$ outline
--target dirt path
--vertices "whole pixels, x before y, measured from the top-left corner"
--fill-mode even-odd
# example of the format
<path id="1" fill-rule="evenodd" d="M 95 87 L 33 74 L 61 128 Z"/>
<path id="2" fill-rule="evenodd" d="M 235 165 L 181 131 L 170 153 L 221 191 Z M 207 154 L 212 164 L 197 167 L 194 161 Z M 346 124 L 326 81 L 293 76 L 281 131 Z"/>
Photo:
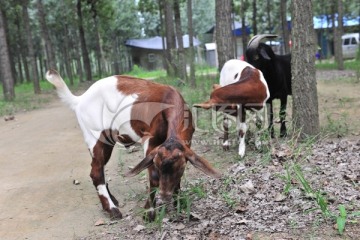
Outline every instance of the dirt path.
<path id="1" fill-rule="evenodd" d="M 17 120 L 6 122 L 1 119 L 0 128 L 1 135 L 0 140 L 0 174 L 1 178 L 0 193 L 0 239 L 71 239 L 91 233 L 94 229 L 94 223 L 100 218 L 107 218 L 106 214 L 102 212 L 100 204 L 89 176 L 91 159 L 83 141 L 81 132 L 77 124 L 74 113 L 69 110 L 58 101 L 43 109 L 15 115 Z M 114 154 L 108 168 L 108 174 L 114 181 L 118 185 L 119 181 L 115 181 L 117 168 L 116 154 Z M 119 185 L 113 192 L 119 197 Z M 72 184 L 74 179 L 80 181 L 79 185 Z M 120 203 L 124 201 L 120 198 Z"/>

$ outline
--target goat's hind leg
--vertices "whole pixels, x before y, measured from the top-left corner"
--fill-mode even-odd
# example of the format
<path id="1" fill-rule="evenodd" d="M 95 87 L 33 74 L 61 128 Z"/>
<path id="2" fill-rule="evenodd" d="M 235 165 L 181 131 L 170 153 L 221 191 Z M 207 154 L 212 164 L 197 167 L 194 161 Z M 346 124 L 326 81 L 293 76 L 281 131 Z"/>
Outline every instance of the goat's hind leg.
<path id="1" fill-rule="evenodd" d="M 285 137 L 287 136 L 286 121 L 285 123 L 286 114 L 287 100 L 287 96 L 286 96 L 280 99 L 280 110 L 279 114 L 280 118 L 280 125 L 281 123 L 280 130 L 280 137 Z"/>
<path id="2" fill-rule="evenodd" d="M 246 147 L 245 142 L 245 138 L 247 129 L 246 120 L 246 114 L 244 106 L 238 105 L 238 118 L 237 123 L 238 121 L 238 127 L 237 127 L 239 131 L 238 136 L 239 134 L 239 146 L 238 153 L 241 158 L 244 157 L 245 153 L 245 149 Z"/>
<path id="3" fill-rule="evenodd" d="M 224 151 L 228 151 L 230 147 L 230 144 L 228 139 L 229 137 L 229 119 L 227 115 L 225 114 L 223 114 L 223 129 L 224 133 L 223 140 L 223 149 Z"/>
<path id="4" fill-rule="evenodd" d="M 118 202 L 115 198 L 110 192 L 108 186 L 105 181 L 105 177 L 104 168 L 109 159 L 110 159 L 111 153 L 113 149 L 113 145 L 111 145 L 98 141 L 93 148 L 92 153 L 92 162 L 91 166 L 92 166 L 90 175 L 93 181 L 93 183 L 98 192 L 98 195 L 102 205 L 103 209 L 109 213 L 111 218 L 122 218 L 122 215 L 120 211 L 117 207 L 118 206 Z"/>
<path id="5" fill-rule="evenodd" d="M 271 100 L 268 104 L 267 102 L 267 107 L 268 119 L 269 125 L 268 129 L 270 134 L 270 137 L 273 138 L 275 137 L 274 131 L 273 118 L 273 105 Z"/>

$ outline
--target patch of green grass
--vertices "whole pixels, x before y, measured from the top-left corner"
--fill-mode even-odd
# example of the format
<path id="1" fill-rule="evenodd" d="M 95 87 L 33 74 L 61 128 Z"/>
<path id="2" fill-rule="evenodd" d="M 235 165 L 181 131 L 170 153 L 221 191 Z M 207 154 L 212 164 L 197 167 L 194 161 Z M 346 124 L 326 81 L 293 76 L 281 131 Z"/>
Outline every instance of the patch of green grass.
<path id="1" fill-rule="evenodd" d="M 34 94 L 33 83 L 26 83 L 20 84 L 15 86 L 15 99 L 12 101 L 5 101 L 2 97 L 0 100 L 0 116 L 8 115 L 12 115 L 20 111 L 27 111 L 37 109 L 42 107 L 51 101 L 52 97 L 46 93 L 53 92 L 54 88 L 49 82 L 45 81 L 40 81 L 40 86 L 42 93 L 40 94 Z M 72 90 L 78 89 L 78 80 L 74 81 L 75 82 L 74 86 L 69 86 L 69 79 L 64 79 L 65 81 Z M 2 85 L 0 85 L 0 92 L 3 93 Z"/>
<path id="2" fill-rule="evenodd" d="M 350 129 L 350 128 L 347 122 L 348 117 L 347 113 L 337 114 L 339 113 L 331 113 L 333 114 L 328 113 L 326 116 L 327 122 L 321 130 L 321 133 L 326 136 L 330 136 L 341 137 L 345 136 L 349 133 Z"/>
<path id="3" fill-rule="evenodd" d="M 147 79 L 152 79 L 161 77 L 165 77 L 166 75 L 166 71 L 164 70 L 158 70 L 148 71 L 137 65 L 134 65 L 132 70 L 129 72 L 124 74 L 127 75 L 133 76 L 135 77 Z"/>
<path id="4" fill-rule="evenodd" d="M 337 64 L 332 60 L 323 60 L 320 62 L 316 62 L 315 67 L 319 70 L 336 70 L 337 68 Z M 344 66 L 346 70 L 353 70 L 358 71 L 360 67 L 360 61 L 358 60 L 353 59 L 351 60 L 345 60 L 344 62 Z"/>

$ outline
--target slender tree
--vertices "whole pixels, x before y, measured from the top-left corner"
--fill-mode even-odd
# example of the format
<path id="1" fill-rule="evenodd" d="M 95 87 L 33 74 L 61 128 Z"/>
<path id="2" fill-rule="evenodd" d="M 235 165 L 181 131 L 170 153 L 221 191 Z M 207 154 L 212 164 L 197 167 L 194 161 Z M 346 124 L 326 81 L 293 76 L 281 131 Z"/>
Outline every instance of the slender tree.
<path id="1" fill-rule="evenodd" d="M 99 19 L 97 7 L 96 3 L 99 3 L 99 1 L 95 0 L 88 0 L 88 3 L 90 3 L 90 8 L 92 13 L 92 17 L 94 22 L 94 34 L 96 46 L 95 51 L 98 70 L 98 74 L 100 78 L 102 76 L 103 62 L 103 57 L 101 43 L 100 38 L 101 40 L 99 29 Z"/>
<path id="2" fill-rule="evenodd" d="M 55 55 L 50 38 L 50 36 L 46 21 L 46 17 L 42 0 L 37 0 L 37 6 L 39 21 L 41 29 L 41 34 L 45 45 L 45 49 L 47 60 L 47 64 L 46 68 L 51 69 L 49 68 L 56 69 L 56 62 Z"/>
<path id="3" fill-rule="evenodd" d="M 338 70 L 344 70 L 344 64 L 342 50 L 342 41 L 341 37 L 343 33 L 343 7 L 342 0 L 333 0 L 333 19 L 336 19 L 336 12 L 337 14 L 337 20 L 338 26 L 333 25 L 334 39 L 334 52 Z"/>
<path id="4" fill-rule="evenodd" d="M 285 54 L 288 54 L 290 52 L 289 45 L 289 34 L 287 20 L 287 0 L 281 0 L 280 5 L 280 12 L 282 25 L 282 29 L 284 44 L 284 48 Z"/>
<path id="5" fill-rule="evenodd" d="M 173 15 L 174 17 L 173 10 L 173 0 L 164 0 L 164 7 L 165 25 L 166 45 L 166 65 L 167 75 L 172 76 L 174 76 L 176 71 L 176 66 L 174 63 L 174 58 L 173 54 L 175 51 L 175 39 L 174 24 Z"/>
<path id="6" fill-rule="evenodd" d="M 234 57 L 234 53 L 232 40 L 231 21 L 231 0 L 216 0 L 216 18 L 215 35 L 217 47 L 218 59 L 219 67 L 218 65 L 219 72 L 226 62 L 227 61 Z"/>
<path id="7" fill-rule="evenodd" d="M 257 0 L 253 0 L 252 7 L 252 26 L 253 34 L 256 35 L 257 35 Z"/>
<path id="8" fill-rule="evenodd" d="M 185 57 L 185 53 L 183 41 L 183 35 L 181 27 L 180 3 L 180 0 L 174 0 L 174 6 L 173 4 L 174 10 L 175 28 L 177 43 L 177 74 L 179 78 L 186 81 L 187 79 L 186 68 Z"/>
<path id="9" fill-rule="evenodd" d="M 246 28 L 246 18 L 245 13 L 247 12 L 248 6 L 248 2 L 244 0 L 241 0 L 241 5 L 240 9 L 241 9 L 240 13 L 241 17 L 242 31 L 242 41 L 243 51 L 243 55 L 245 58 L 246 47 L 247 49 L 248 38 Z M 236 39 L 235 40 L 236 42 Z"/>
<path id="10" fill-rule="evenodd" d="M 293 24 L 292 33 L 293 38 L 292 57 L 292 82 L 293 104 L 293 112 L 294 128 L 300 130 L 300 136 L 302 140 L 309 136 L 317 135 L 319 132 L 319 124 L 318 103 L 316 82 L 315 69 L 315 62 L 314 53 L 316 49 L 315 40 L 315 35 L 313 26 L 312 5 L 311 1 L 293 0 L 292 3 L 292 20 Z"/>
<path id="11" fill-rule="evenodd" d="M 82 3 L 81 5 L 82 0 L 77 0 L 77 9 L 78 23 L 80 42 L 82 55 L 83 63 L 85 71 L 86 76 L 86 80 L 91 81 L 92 79 L 91 67 L 90 62 L 89 56 L 86 44 L 84 29 L 83 24 L 82 7 Z"/>
<path id="12" fill-rule="evenodd" d="M 188 0 L 187 3 L 187 11 L 188 25 L 189 45 L 189 59 L 190 73 L 189 77 L 190 81 L 190 85 L 193 87 L 196 87 L 195 74 L 195 70 L 194 59 L 195 55 L 193 39 L 194 33 L 193 29 L 192 12 L 192 0 Z"/>
<path id="13" fill-rule="evenodd" d="M 0 71 L 2 79 L 3 85 L 3 90 L 4 98 L 6 101 L 10 101 L 14 100 L 15 96 L 14 85 L 14 79 L 12 73 L 10 62 L 9 50 L 8 48 L 6 32 L 5 30 L 6 28 L 4 23 L 5 15 L 3 12 L 3 9 L 0 9 Z"/>
<path id="14" fill-rule="evenodd" d="M 267 0 L 266 4 L 266 8 L 267 22 L 268 25 L 267 26 L 268 29 L 267 29 L 269 33 L 271 33 L 273 29 L 272 16 L 271 11 L 272 13 L 272 2 L 271 0 Z"/>
<path id="15" fill-rule="evenodd" d="M 27 45 L 31 66 L 31 76 L 30 76 L 33 82 L 34 89 L 34 93 L 36 94 L 40 94 L 41 92 L 38 73 L 37 63 L 32 36 L 32 32 L 30 26 L 30 20 L 28 12 L 28 0 L 24 0 L 23 3 L 22 8 L 24 21 L 25 31 L 27 38 Z"/>

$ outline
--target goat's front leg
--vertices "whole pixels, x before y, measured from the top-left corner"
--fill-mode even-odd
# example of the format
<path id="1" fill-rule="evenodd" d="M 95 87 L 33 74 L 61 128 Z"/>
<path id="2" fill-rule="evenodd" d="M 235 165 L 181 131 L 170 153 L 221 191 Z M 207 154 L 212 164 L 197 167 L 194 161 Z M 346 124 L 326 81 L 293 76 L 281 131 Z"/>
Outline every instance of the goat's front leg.
<path id="1" fill-rule="evenodd" d="M 228 140 L 229 136 L 229 119 L 226 114 L 223 114 L 223 129 L 224 133 L 223 140 L 223 149 L 224 151 L 228 151 L 229 150 L 230 144 Z"/>
<path id="2" fill-rule="evenodd" d="M 280 137 L 286 137 L 287 135 L 287 131 L 285 122 L 286 114 L 287 100 L 287 96 L 286 96 L 280 99 L 280 111 L 279 113 L 281 126 L 280 127 Z"/>
<path id="3" fill-rule="evenodd" d="M 150 166 L 149 168 L 148 166 L 149 181 L 150 185 L 149 192 L 149 196 L 146 202 L 144 207 L 146 210 L 146 212 L 144 218 L 149 221 L 154 221 L 156 216 L 156 212 L 155 209 L 156 205 L 156 201 L 155 196 L 159 186 L 159 176 L 158 172 L 155 168 L 154 166 Z"/>
<path id="4" fill-rule="evenodd" d="M 244 107 L 239 105 L 238 108 L 238 114 L 241 114 L 239 115 L 238 116 L 238 121 L 239 139 L 239 146 L 238 153 L 240 157 L 244 157 L 245 153 L 246 146 L 245 145 L 245 137 L 247 129 L 246 120 L 246 116 L 245 109 Z"/>
<path id="5" fill-rule="evenodd" d="M 93 155 L 91 166 L 91 171 L 90 176 L 92 179 L 94 185 L 97 190 L 99 198 L 101 202 L 103 209 L 109 213 L 111 218 L 117 218 L 119 219 L 123 217 L 120 211 L 117 207 L 118 206 L 118 202 L 115 198 L 110 192 L 108 186 L 105 181 L 105 177 L 104 168 L 106 164 L 110 158 L 113 146 L 105 144 L 100 141 L 98 141 L 92 150 L 92 157 Z"/>

